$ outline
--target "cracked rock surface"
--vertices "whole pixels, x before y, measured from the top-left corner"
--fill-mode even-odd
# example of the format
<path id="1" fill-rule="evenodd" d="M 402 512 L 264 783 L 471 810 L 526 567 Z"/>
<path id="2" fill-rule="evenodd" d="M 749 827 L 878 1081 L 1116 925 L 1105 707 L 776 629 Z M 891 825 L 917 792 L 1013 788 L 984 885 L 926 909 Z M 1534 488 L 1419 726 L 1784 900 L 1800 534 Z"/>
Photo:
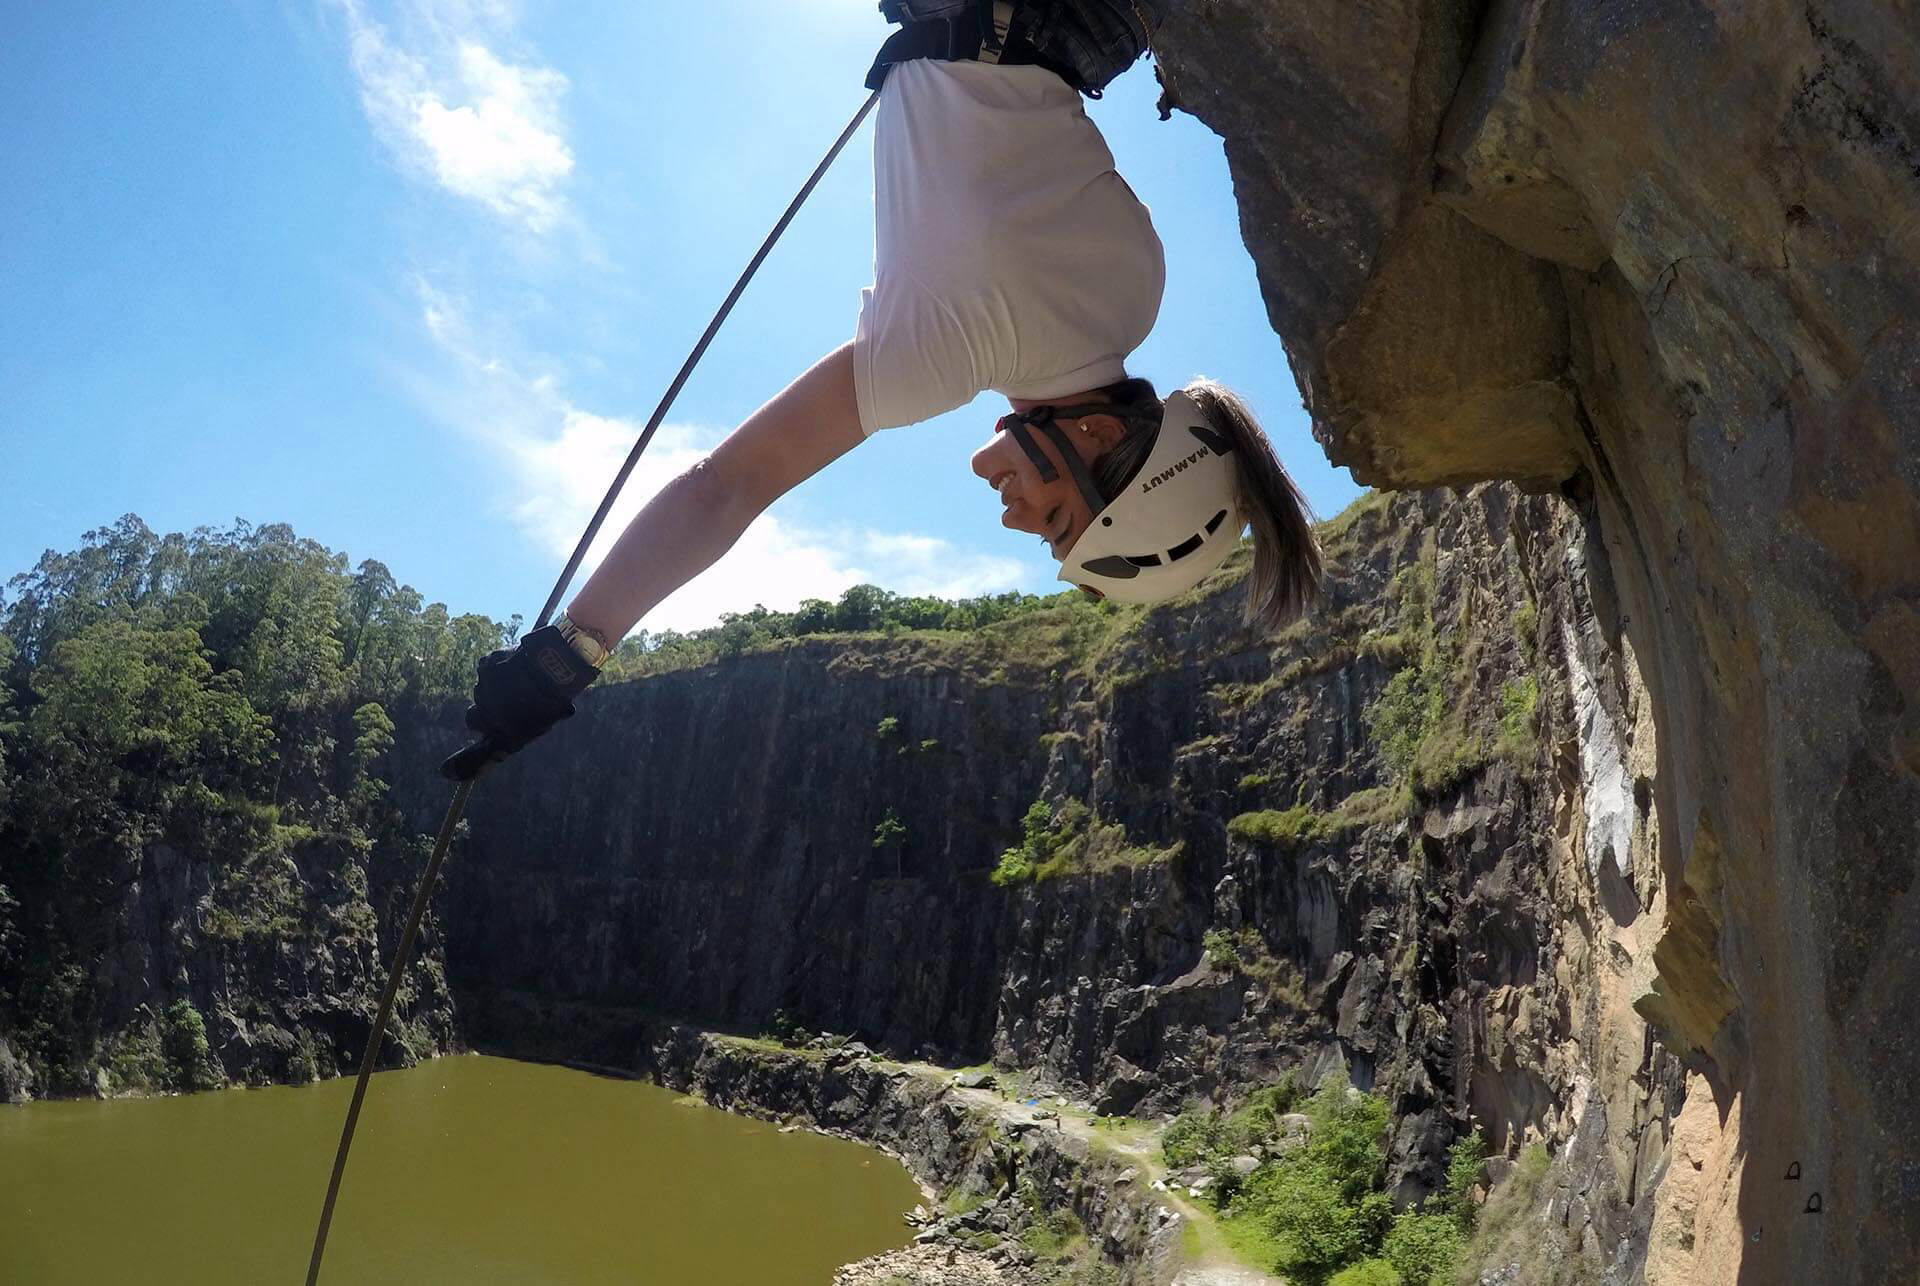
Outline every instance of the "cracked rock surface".
<path id="1" fill-rule="evenodd" d="M 1365 481 L 1404 488 L 1498 477 L 1591 491 L 1659 734 L 1659 856 L 1667 892 L 1657 967 L 1637 1005 L 1710 1090 L 1726 1139 L 1693 1216 L 1684 1219 L 1689 1281 L 1908 1281 L 1920 1273 L 1920 913 L 1920 193 L 1920 18 L 1913 4 L 1842 0 L 1488 0 L 1195 0 L 1177 7 L 1159 43 L 1185 106 L 1222 134 L 1268 305 L 1329 454 Z M 1804 1213 L 1812 1189 L 1823 1193 L 1822 1217 Z"/>

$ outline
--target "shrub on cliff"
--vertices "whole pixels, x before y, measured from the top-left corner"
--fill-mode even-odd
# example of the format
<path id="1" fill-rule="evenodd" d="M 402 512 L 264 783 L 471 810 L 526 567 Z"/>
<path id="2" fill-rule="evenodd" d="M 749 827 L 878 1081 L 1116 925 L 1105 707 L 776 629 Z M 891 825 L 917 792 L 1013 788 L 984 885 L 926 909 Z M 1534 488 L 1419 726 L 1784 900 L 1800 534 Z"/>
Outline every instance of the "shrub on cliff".
<path id="1" fill-rule="evenodd" d="M 1535 1215 L 1551 1168 L 1551 1157 L 1544 1146 L 1535 1142 L 1523 1148 L 1507 1179 L 1491 1192 L 1460 1257 L 1454 1280 L 1461 1286 L 1471 1286 L 1478 1281 L 1480 1267 L 1503 1267 L 1517 1263 L 1527 1266 L 1519 1279 L 1554 1286 L 1578 1280 L 1581 1270 L 1578 1256 L 1557 1263 L 1553 1246 Z"/>
<path id="2" fill-rule="evenodd" d="M 1210 966 L 1216 969 L 1237 971 L 1242 969 L 1245 963 L 1242 953 L 1242 947 L 1254 947 L 1258 945 L 1258 933 L 1249 926 L 1243 926 L 1239 931 L 1231 933 L 1221 929 L 1209 929 L 1203 934 L 1202 948 Z"/>
<path id="3" fill-rule="evenodd" d="M 1036 800 L 1022 818 L 1022 840 L 1019 845 L 1004 852 L 990 878 L 995 885 L 1008 886 L 1032 880 L 1038 867 L 1053 855 L 1053 812 L 1044 801 Z"/>
<path id="4" fill-rule="evenodd" d="M 1279 1115 L 1293 1111 L 1300 1098 L 1296 1073 L 1290 1068 L 1272 1085 L 1253 1092 L 1233 1113 L 1226 1114 L 1197 1102 L 1188 1104 L 1177 1118 L 1161 1133 L 1162 1155 L 1172 1169 L 1183 1169 L 1200 1163 L 1214 1167 L 1277 1137 Z M 1228 1192 L 1221 1190 L 1216 1199 L 1225 1200 Z"/>
<path id="5" fill-rule="evenodd" d="M 1482 1175 L 1486 1150 L 1485 1138 L 1480 1130 L 1475 1129 L 1471 1133 L 1456 1140 L 1449 1149 L 1449 1170 L 1444 1190 L 1438 1199 L 1437 1210 L 1450 1214 L 1458 1223 L 1463 1234 L 1469 1234 L 1474 1230 L 1478 1214 L 1473 1195 Z"/>
<path id="6" fill-rule="evenodd" d="M 1382 1254 L 1410 1286 L 1451 1286 L 1454 1271 L 1462 1249 L 1463 1239 L 1459 1223 L 1449 1214 L 1427 1214 L 1408 1212 L 1396 1217 L 1382 1247 Z"/>
<path id="7" fill-rule="evenodd" d="M 179 1089 L 194 1090 L 212 1088 L 220 1084 L 223 1076 L 213 1062 L 203 1017 L 189 1000 L 181 999 L 172 1003 L 166 1012 L 162 1036 L 162 1045 L 170 1068 L 172 1084 Z"/>
<path id="8" fill-rule="evenodd" d="M 1171 1169 L 1183 1169 L 1201 1163 L 1221 1153 L 1224 1135 L 1223 1121 L 1217 1113 L 1201 1105 L 1191 1103 L 1163 1132 L 1161 1141 L 1162 1155 Z"/>
<path id="9" fill-rule="evenodd" d="M 1368 1259 L 1352 1265 L 1335 1274 L 1328 1282 L 1328 1286 L 1403 1286 L 1404 1279 L 1391 1263 L 1384 1259 Z"/>

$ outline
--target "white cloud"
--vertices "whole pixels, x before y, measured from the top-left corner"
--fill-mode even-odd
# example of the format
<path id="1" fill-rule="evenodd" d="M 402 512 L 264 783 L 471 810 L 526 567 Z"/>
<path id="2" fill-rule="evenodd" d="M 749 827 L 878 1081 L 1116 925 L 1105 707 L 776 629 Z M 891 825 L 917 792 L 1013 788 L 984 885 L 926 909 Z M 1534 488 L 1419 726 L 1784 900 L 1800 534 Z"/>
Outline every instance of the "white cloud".
<path id="1" fill-rule="evenodd" d="M 416 282 L 425 327 L 458 364 L 473 387 L 456 418 L 507 462 L 506 516 L 563 565 L 643 427 L 639 422 L 595 414 L 571 404 L 546 377 L 529 378 L 478 347 L 460 305 L 422 280 Z M 1011 589 L 1032 579 L 1031 569 L 1017 560 L 964 551 L 936 536 L 847 525 L 816 527 L 790 519 L 776 508 L 757 519 L 720 561 L 657 606 L 640 625 L 648 630 L 691 629 L 715 623 L 723 612 L 747 610 L 757 603 L 788 610 L 807 598 L 834 599 L 852 585 L 868 581 L 899 593 L 962 597 Z M 700 460 L 723 436 L 717 429 L 668 422 L 661 427 L 631 476 L 582 566 L 574 588 L 597 566 L 629 521 L 665 484 Z"/>
<path id="2" fill-rule="evenodd" d="M 386 25 L 369 17 L 360 0 L 334 0 L 347 24 L 350 59 L 359 84 L 363 108 L 380 139 L 404 164 L 414 167 L 453 194 L 471 199 L 539 234 L 561 222 L 567 210 L 560 189 L 574 168 L 574 158 L 561 130 L 559 104 L 568 84 L 566 77 L 547 67 L 513 64 L 498 56 L 485 42 L 493 32 L 511 28 L 512 8 L 505 3 L 478 4 L 456 0 L 413 0 L 406 16 L 412 39 L 396 40 Z"/>

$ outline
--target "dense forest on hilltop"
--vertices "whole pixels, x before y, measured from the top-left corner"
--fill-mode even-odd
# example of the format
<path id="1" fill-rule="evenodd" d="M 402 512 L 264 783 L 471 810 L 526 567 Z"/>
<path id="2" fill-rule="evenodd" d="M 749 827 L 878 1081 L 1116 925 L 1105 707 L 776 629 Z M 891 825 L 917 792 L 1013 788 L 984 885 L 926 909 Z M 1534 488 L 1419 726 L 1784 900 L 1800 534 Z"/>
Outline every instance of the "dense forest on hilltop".
<path id="1" fill-rule="evenodd" d="M 348 558 L 277 524 L 160 535 L 129 515 L 68 553 L 50 552 L 0 593 L 0 1098 L 206 1086 L 326 1075 L 358 1055 L 385 951 L 429 842 L 389 795 L 386 762 L 397 728 L 445 717 L 467 690 L 477 657 L 511 639 L 518 626 L 428 603 L 374 560 L 350 567 Z M 757 607 L 694 633 L 635 634 L 609 667 L 614 680 L 707 663 L 785 639 L 824 634 L 978 629 L 1062 601 L 1014 592 L 958 602 L 901 596 L 864 584 L 784 613 Z M 451 1041 L 451 1004 L 431 948 L 408 981 L 390 1062 L 428 1055 Z"/>
<path id="2" fill-rule="evenodd" d="M 377 955 L 368 879 L 386 885 L 418 861 L 420 837 L 407 833 L 381 775 L 396 725 L 464 690 L 477 655 L 499 645 L 507 630 L 481 615 L 451 616 L 369 560 L 350 571 L 346 558 L 277 524 L 159 536 L 131 515 L 12 579 L 0 604 L 0 1032 L 0 1090 L 38 1093 L 219 1084 L 231 1071 L 256 1078 L 314 1073 L 330 1060 L 294 1019 L 235 983 L 303 939 L 349 957 Z M 214 1034 L 261 1046 L 229 1068 L 207 1041 L 210 1017 Z"/>

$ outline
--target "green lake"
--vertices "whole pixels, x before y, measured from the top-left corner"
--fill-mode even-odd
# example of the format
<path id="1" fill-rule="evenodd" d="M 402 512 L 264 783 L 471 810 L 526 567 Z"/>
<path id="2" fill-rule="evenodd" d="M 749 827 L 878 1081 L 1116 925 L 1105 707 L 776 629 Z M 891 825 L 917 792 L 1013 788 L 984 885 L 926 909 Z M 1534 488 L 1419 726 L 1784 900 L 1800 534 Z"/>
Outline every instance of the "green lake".
<path id="1" fill-rule="evenodd" d="M 839 1264 L 909 1241 L 901 1215 L 923 1198 L 902 1165 L 872 1149 L 705 1108 L 653 1085 L 489 1057 L 459 1056 L 376 1076 L 370 1085 L 320 1278 L 325 1283 L 629 1283 L 823 1286 Z M 39 1103 L 0 1109 L 0 1283 L 301 1283 L 352 1083 L 350 1076 L 312 1087 L 228 1091 L 148 1100 Z"/>

